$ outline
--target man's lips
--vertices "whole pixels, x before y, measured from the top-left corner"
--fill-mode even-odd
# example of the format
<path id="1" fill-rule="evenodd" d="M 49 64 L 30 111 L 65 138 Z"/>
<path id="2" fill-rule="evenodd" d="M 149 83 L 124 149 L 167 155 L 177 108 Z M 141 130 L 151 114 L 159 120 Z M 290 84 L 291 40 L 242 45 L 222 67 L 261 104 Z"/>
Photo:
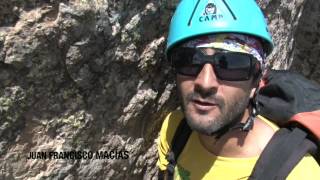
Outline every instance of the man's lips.
<path id="1" fill-rule="evenodd" d="M 197 100 L 192 100 L 193 103 L 199 104 L 205 106 L 213 106 L 218 105 L 216 103 L 211 101 Z"/>
<path id="2" fill-rule="evenodd" d="M 194 99 L 191 101 L 194 106 L 197 110 L 204 111 L 208 111 L 218 106 L 219 105 L 215 102 L 206 100 L 198 99 Z"/>

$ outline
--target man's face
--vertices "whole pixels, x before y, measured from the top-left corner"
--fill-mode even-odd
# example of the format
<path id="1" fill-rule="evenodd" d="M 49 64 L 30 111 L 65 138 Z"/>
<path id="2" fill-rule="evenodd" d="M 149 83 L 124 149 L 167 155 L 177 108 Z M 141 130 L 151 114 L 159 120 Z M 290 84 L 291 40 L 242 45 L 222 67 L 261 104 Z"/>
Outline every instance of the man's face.
<path id="1" fill-rule="evenodd" d="M 210 135 L 217 131 L 234 120 L 240 120 L 249 102 L 251 92 L 253 92 L 253 84 L 251 79 L 246 81 L 224 81 L 218 79 L 214 71 L 213 65 L 209 64 L 205 64 L 200 73 L 196 76 L 188 76 L 177 74 L 177 83 L 178 89 L 182 102 L 182 107 L 187 120 L 192 129 L 204 134 Z M 208 52 L 209 54 L 213 54 L 215 52 Z M 211 49 L 207 51 L 213 51 Z"/>

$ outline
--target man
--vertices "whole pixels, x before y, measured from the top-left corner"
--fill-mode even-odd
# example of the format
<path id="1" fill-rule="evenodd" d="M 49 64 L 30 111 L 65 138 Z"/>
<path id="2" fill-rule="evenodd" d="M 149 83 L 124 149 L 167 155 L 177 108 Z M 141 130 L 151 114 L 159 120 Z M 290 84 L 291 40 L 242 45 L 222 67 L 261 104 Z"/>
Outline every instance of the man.
<path id="1" fill-rule="evenodd" d="M 172 64 L 175 71 L 178 91 L 181 101 L 181 110 L 170 113 L 163 122 L 160 134 L 158 167 L 168 177 L 167 168 L 173 168 L 174 179 L 248 179 L 260 154 L 278 128 L 275 124 L 261 116 L 256 116 L 256 105 L 252 99 L 255 95 L 260 79 L 265 68 L 266 56 L 271 53 L 273 46 L 262 12 L 254 0 L 212 0 L 200 1 L 182 0 L 178 6 L 171 22 L 166 53 L 168 59 Z M 305 156 L 290 174 L 287 179 L 320 179 L 320 169 L 315 160 L 310 156 Z M 184 144 L 176 164 L 172 167 L 168 155 L 172 147 L 172 142 L 181 121 L 186 121 L 192 132 Z M 214 11 L 207 10 L 214 7 Z"/>

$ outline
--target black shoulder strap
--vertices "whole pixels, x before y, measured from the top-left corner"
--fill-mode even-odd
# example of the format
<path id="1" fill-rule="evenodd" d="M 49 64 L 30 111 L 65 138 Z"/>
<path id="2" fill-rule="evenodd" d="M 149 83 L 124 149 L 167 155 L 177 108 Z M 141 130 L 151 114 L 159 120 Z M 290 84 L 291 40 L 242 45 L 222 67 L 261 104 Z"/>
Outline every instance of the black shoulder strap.
<path id="1" fill-rule="evenodd" d="M 173 179 L 174 169 L 176 165 L 178 158 L 187 142 L 192 131 L 187 123 L 186 118 L 182 119 L 175 133 L 171 143 L 171 150 L 168 152 L 167 157 L 166 157 L 169 162 L 168 166 L 167 167 L 167 174 L 168 180 L 172 180 Z"/>
<path id="2" fill-rule="evenodd" d="M 250 180 L 272 180 L 285 179 L 292 170 L 296 165 L 307 153 L 314 154 L 317 149 L 316 143 L 308 139 L 308 133 L 297 127 L 291 129 L 287 128 L 282 128 L 276 132 L 267 145 L 260 156 L 256 164 L 250 177 Z"/>

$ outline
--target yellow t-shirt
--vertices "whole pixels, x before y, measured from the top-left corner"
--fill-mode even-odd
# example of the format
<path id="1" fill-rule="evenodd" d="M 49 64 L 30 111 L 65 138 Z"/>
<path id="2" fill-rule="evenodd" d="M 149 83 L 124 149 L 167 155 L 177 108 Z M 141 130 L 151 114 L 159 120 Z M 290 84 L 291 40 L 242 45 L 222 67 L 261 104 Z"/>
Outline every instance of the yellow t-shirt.
<path id="1" fill-rule="evenodd" d="M 183 180 L 198 180 L 203 179 L 234 180 L 239 179 L 243 180 L 248 179 L 259 157 L 245 158 L 234 158 L 215 156 L 207 151 L 201 144 L 196 133 L 192 132 L 184 148 L 179 157 L 174 176 L 176 180 L 182 179 Z M 161 170 L 166 170 L 168 162 L 165 158 L 175 132 L 183 116 L 182 111 L 176 111 L 169 114 L 164 121 L 160 133 L 158 148 L 159 158 L 157 164 Z M 304 179 L 309 180 L 320 180 L 320 168 L 319 166 L 312 156 L 309 155 L 304 157 L 288 176 L 287 180 L 300 180 Z M 278 129 L 276 125 L 261 116 L 258 117 L 266 122 L 274 129 Z"/>

